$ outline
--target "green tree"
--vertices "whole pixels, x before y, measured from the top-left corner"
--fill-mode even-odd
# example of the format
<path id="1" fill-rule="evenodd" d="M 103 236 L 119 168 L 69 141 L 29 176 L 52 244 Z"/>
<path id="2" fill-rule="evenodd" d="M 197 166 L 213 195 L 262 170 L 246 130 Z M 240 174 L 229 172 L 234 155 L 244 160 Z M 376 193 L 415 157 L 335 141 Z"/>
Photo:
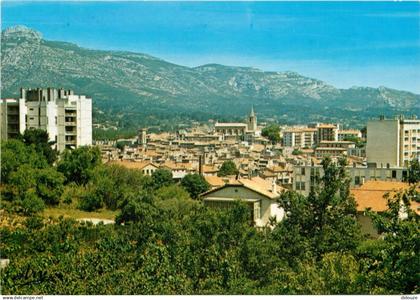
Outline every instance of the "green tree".
<path id="1" fill-rule="evenodd" d="M 48 167 L 43 169 L 33 169 L 30 165 L 26 164 L 20 167 L 10 175 L 9 183 L 15 200 L 21 200 L 25 198 L 24 196 L 30 191 L 35 191 L 37 196 L 47 204 L 52 205 L 58 204 L 64 189 L 63 183 L 64 181 L 64 176 L 52 167 Z"/>
<path id="2" fill-rule="evenodd" d="M 345 169 L 346 163 L 345 159 L 340 159 L 338 164 L 332 163 L 331 158 L 325 158 L 322 162 L 324 173 L 323 178 L 315 178 L 315 185 L 312 186 L 308 197 L 294 196 L 294 192 L 285 193 L 281 197 L 280 203 L 285 210 L 286 216 L 285 220 L 279 223 L 277 230 L 286 236 L 279 237 L 283 242 L 289 239 L 306 251 L 302 253 L 303 257 L 307 256 L 309 252 L 313 253 L 317 259 L 320 259 L 324 253 L 337 251 L 349 251 L 356 248 L 361 238 L 360 230 L 360 226 L 357 222 L 356 215 L 356 205 L 354 199 L 350 196 L 349 189 L 350 182 Z"/>
<path id="3" fill-rule="evenodd" d="M 54 169 L 55 168 L 50 167 L 50 168 L 41 169 L 37 170 L 36 175 L 36 180 L 37 184 L 36 189 L 38 196 L 45 201 L 45 203 L 50 205 L 54 205 L 58 204 L 61 196 L 64 190 L 64 182 L 65 178 L 62 174 Z"/>
<path id="4" fill-rule="evenodd" d="M 36 152 L 34 148 L 26 146 L 22 141 L 14 140 L 9 140 L 5 142 L 2 142 L 1 149 L 1 180 L 4 184 L 9 182 L 9 178 L 12 172 L 16 171 L 19 167 L 25 164 L 33 168 L 44 168 L 48 166 L 48 164 L 45 157 Z"/>
<path id="5" fill-rule="evenodd" d="M 47 131 L 39 129 L 26 129 L 22 137 L 23 142 L 28 146 L 33 146 L 37 152 L 42 154 L 46 158 L 47 162 L 51 165 L 56 161 L 58 152 L 51 147 L 56 143 L 53 141 L 49 141 L 49 136 Z"/>
<path id="6" fill-rule="evenodd" d="M 121 208 L 121 213 L 117 216 L 116 221 L 118 224 L 125 223 L 136 223 L 140 222 L 145 223 L 151 223 L 155 222 L 158 218 L 159 212 L 155 206 L 153 202 L 153 198 L 148 194 L 138 194 L 136 195 L 131 195 L 126 198 L 125 205 Z"/>
<path id="7" fill-rule="evenodd" d="M 210 186 L 205 179 L 201 174 L 187 174 L 181 181 L 181 186 L 183 186 L 188 192 L 191 196 L 193 199 L 197 199 L 200 194 L 205 192 L 209 190 Z"/>
<path id="8" fill-rule="evenodd" d="M 418 158 L 414 158 L 409 162 L 408 173 L 406 180 L 408 183 L 413 184 L 420 182 L 420 162 Z"/>
<path id="9" fill-rule="evenodd" d="M 152 179 L 152 185 L 154 189 L 158 189 L 164 186 L 168 186 L 172 184 L 173 184 L 174 181 L 173 180 L 171 171 L 166 169 L 158 169 L 153 173 L 151 177 Z"/>
<path id="10" fill-rule="evenodd" d="M 90 211 L 88 212 L 94 211 L 103 207 L 104 203 L 103 198 L 99 190 L 94 187 L 91 187 L 87 189 L 87 191 L 81 197 L 79 201 L 78 208 L 85 211 Z"/>
<path id="11" fill-rule="evenodd" d="M 63 173 L 66 179 L 66 183 L 73 182 L 80 184 L 87 184 L 93 175 L 93 169 L 97 166 L 101 164 L 101 154 L 99 148 L 95 147 L 90 147 L 85 146 L 70 150 L 66 149 L 63 153 L 62 157 L 58 164 L 57 169 L 62 173 Z"/>
<path id="12" fill-rule="evenodd" d="M 154 194 L 156 201 L 156 206 L 164 211 L 168 213 L 168 215 L 177 220 L 181 220 L 186 216 L 194 209 L 195 209 L 202 204 L 197 201 L 193 201 L 190 197 L 190 195 L 182 186 L 176 185 L 171 185 L 169 186 L 165 186 L 157 190 Z"/>
<path id="13" fill-rule="evenodd" d="M 365 146 L 365 142 L 360 138 L 355 136 L 349 136 L 344 139 L 346 141 L 354 142 L 356 147 L 359 148 L 363 148 Z"/>
<path id="14" fill-rule="evenodd" d="M 237 175 L 239 172 L 234 162 L 230 160 L 224 162 L 223 163 L 217 174 L 218 174 L 219 177 L 222 177 L 230 175 Z"/>
<path id="15" fill-rule="evenodd" d="M 34 189 L 29 189 L 31 190 L 27 190 L 25 194 L 23 199 L 22 204 L 23 213 L 28 216 L 31 216 L 35 214 L 44 210 L 45 206 L 45 205 L 44 201 L 40 198 L 38 196 Z"/>
<path id="16" fill-rule="evenodd" d="M 292 155 L 301 155 L 304 153 L 302 151 L 298 149 L 294 149 L 292 152 Z"/>
<path id="17" fill-rule="evenodd" d="M 278 125 L 277 124 L 273 124 L 263 128 L 263 129 L 261 133 L 262 135 L 263 136 L 269 139 L 272 144 L 276 144 L 280 142 L 281 140 L 280 133 L 280 129 Z"/>
<path id="18" fill-rule="evenodd" d="M 418 255 L 420 250 L 419 233 L 420 217 L 415 211 L 411 209 L 413 203 L 420 203 L 420 184 L 416 185 L 411 185 L 408 189 L 399 191 L 392 195 L 388 195 L 388 210 L 381 214 L 369 211 L 368 212 L 378 230 L 382 235 L 383 240 L 379 244 L 380 248 L 378 250 L 378 245 L 374 245 L 377 250 L 374 253 L 373 259 L 366 259 L 366 254 L 362 252 L 362 259 L 369 268 L 365 268 L 365 277 L 370 289 L 376 290 L 380 293 L 399 294 L 419 294 L 420 288 L 418 279 L 420 267 L 420 262 Z"/>

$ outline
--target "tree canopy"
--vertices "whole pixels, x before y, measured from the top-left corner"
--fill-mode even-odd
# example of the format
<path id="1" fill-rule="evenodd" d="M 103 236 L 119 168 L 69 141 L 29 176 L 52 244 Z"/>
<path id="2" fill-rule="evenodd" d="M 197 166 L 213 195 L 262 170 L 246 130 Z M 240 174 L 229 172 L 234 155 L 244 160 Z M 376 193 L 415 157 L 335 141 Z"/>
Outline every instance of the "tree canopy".
<path id="1" fill-rule="evenodd" d="M 86 184 L 93 176 L 93 169 L 97 166 L 101 164 L 101 154 L 99 148 L 95 147 L 90 147 L 84 146 L 73 150 L 66 149 L 63 153 L 57 167 L 59 172 L 63 173 L 66 179 L 66 182 L 74 182 L 78 184 Z"/>
<path id="2" fill-rule="evenodd" d="M 411 204 L 420 200 L 418 183 L 411 184 L 409 189 L 388 195 L 388 210 L 380 214 L 367 210 L 365 215 L 371 217 L 381 236 L 376 239 L 362 235 L 358 224 L 354 200 L 349 192 L 349 184 L 344 159 L 334 163 L 328 158 L 323 160 L 324 177 L 313 176 L 309 197 L 290 191 L 282 194 L 278 202 L 285 212 L 285 219 L 272 221 L 271 226 L 256 228 L 250 225 L 250 206 L 239 198 L 224 209 L 209 208 L 200 201 L 193 200 L 205 187 L 202 175 L 187 175 L 181 183 L 175 183 L 167 170 L 154 173 L 150 178 L 139 171 L 112 165 L 99 163 L 97 150 L 88 147 L 67 152 L 58 165 L 60 172 L 31 146 L 12 140 L 2 144 L 2 151 L 19 163 L 5 161 L 7 181 L 3 182 L 2 217 L 0 252 L 2 257 L 10 259 L 9 265 L 0 271 L 0 282 L 3 294 L 69 294 L 73 295 L 108 294 L 292 294 L 418 294 L 419 246 L 418 237 L 419 217 Z M 103 209 L 115 210 L 115 224 L 97 225 L 68 218 L 43 217 L 40 213 L 45 207 L 61 205 L 64 201 L 88 211 Z"/>
<path id="3" fill-rule="evenodd" d="M 187 174 L 181 181 L 181 186 L 183 186 L 185 190 L 189 193 L 192 198 L 197 199 L 200 194 L 206 192 L 210 187 L 210 186 L 205 179 L 201 174 Z"/>
<path id="4" fill-rule="evenodd" d="M 237 175 L 239 172 L 234 162 L 230 160 L 224 161 L 218 172 L 218 176 L 221 177 L 231 175 Z"/>
<path id="5" fill-rule="evenodd" d="M 276 144 L 280 142 L 281 140 L 280 133 L 280 129 L 278 125 L 276 124 L 272 124 L 268 126 L 267 125 L 264 129 L 263 127 L 261 134 L 263 134 L 261 135 L 269 139 L 272 144 Z"/>

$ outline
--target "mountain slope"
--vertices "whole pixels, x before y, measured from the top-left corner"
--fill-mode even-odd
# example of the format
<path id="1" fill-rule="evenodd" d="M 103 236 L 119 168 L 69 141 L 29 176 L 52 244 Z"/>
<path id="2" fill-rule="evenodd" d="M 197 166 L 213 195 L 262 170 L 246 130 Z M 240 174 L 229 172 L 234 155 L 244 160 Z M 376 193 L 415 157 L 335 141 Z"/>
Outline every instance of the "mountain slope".
<path id="1" fill-rule="evenodd" d="M 243 116 L 253 104 L 260 116 L 291 122 L 300 122 L 329 120 L 333 121 L 342 118 L 361 121 L 369 117 L 381 114 L 408 113 L 420 113 L 420 95 L 384 88 L 362 88 L 338 89 L 319 80 L 308 78 L 292 72 L 264 72 L 255 68 L 231 67 L 213 64 L 190 68 L 173 64 L 145 54 L 117 51 L 101 51 L 85 49 L 69 43 L 43 40 L 41 34 L 22 26 L 4 30 L 1 37 L 2 89 L 2 97 L 17 96 L 20 87 L 52 86 L 73 89 L 78 93 L 89 95 L 93 97 L 96 110 L 95 118 L 108 117 L 111 113 L 114 118 L 125 120 L 132 120 L 130 126 L 136 126 L 139 121 L 152 117 L 157 119 L 177 117 L 206 120 L 211 117 L 226 118 Z"/>

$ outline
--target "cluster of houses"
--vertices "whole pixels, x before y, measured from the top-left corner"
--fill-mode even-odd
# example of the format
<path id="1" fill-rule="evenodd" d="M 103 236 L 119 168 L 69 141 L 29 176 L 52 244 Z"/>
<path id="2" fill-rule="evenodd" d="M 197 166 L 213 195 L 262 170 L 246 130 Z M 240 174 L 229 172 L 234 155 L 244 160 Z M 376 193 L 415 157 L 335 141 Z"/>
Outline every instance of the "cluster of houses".
<path id="1" fill-rule="evenodd" d="M 273 218 L 279 220 L 283 218 L 284 211 L 278 206 L 277 201 L 283 191 L 293 190 L 307 196 L 311 188 L 315 183 L 315 178 L 323 175 L 321 160 L 327 156 L 337 159 L 345 156 L 348 162 L 347 172 L 350 178 L 350 184 L 357 203 L 361 221 L 367 224 L 367 231 L 372 231 L 371 224 L 364 219 L 363 212 L 368 206 L 380 212 L 386 209 L 386 202 L 383 195 L 397 188 L 401 188 L 407 185 L 401 181 L 407 176 L 407 166 L 396 164 L 386 165 L 375 163 L 375 159 L 381 157 L 381 153 L 370 152 L 369 160 L 366 156 L 366 146 L 358 149 L 355 140 L 366 142 L 366 137 L 359 130 L 349 129 L 343 130 L 336 124 L 311 124 L 306 127 L 290 127 L 281 129 L 282 143 L 274 144 L 260 134 L 262 128 L 258 126 L 254 110 L 252 110 L 245 123 L 216 123 L 211 127 L 198 127 L 173 133 L 148 134 L 146 129 L 141 129 L 137 137 L 122 150 L 118 150 L 115 145 L 103 143 L 100 145 L 104 161 L 140 170 L 147 176 L 162 168 L 169 170 L 175 180 L 181 180 L 186 174 L 197 173 L 202 174 L 211 187 L 209 191 L 201 195 L 206 206 L 223 208 L 228 207 L 238 198 L 249 204 L 252 220 L 256 226 L 267 226 Z M 239 171 L 238 176 L 228 177 L 217 177 L 218 170 L 225 161 L 233 161 Z"/>

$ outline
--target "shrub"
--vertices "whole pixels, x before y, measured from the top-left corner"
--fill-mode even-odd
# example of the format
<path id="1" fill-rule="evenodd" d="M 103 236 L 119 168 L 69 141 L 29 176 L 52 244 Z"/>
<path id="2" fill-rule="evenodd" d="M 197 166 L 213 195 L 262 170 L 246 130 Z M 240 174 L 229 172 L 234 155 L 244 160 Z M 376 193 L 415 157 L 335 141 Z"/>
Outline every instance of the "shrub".
<path id="1" fill-rule="evenodd" d="M 36 192 L 32 189 L 27 191 L 25 196 L 22 202 L 23 213 L 26 215 L 30 216 L 42 211 L 45 207 L 45 205 L 44 201 L 37 196 Z"/>

